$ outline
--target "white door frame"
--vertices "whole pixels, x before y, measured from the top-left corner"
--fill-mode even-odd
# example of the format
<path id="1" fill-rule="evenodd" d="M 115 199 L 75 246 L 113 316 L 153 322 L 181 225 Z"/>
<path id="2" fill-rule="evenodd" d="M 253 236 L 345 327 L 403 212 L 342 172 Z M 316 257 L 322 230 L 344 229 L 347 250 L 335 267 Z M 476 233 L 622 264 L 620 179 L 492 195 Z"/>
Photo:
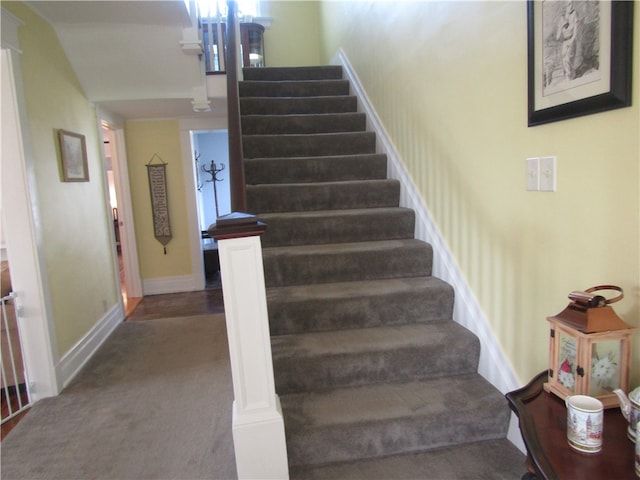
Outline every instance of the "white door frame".
<path id="1" fill-rule="evenodd" d="M 114 184 L 118 205 L 118 219 L 121 249 L 123 264 L 123 271 L 125 279 L 125 291 L 128 298 L 138 298 L 143 296 L 142 282 L 140 273 L 135 235 L 135 231 L 127 163 L 124 132 L 122 128 L 113 127 L 107 120 L 102 120 L 101 124 L 107 128 L 114 176 Z M 118 284 L 120 279 L 118 274 Z"/>
<path id="2" fill-rule="evenodd" d="M 185 181 L 185 190 L 189 230 L 189 239 L 192 255 L 191 260 L 195 290 L 201 290 L 205 288 L 205 276 L 203 251 L 197 200 L 195 163 L 193 147 L 193 133 L 197 131 L 204 131 L 228 128 L 226 116 L 209 118 L 185 119 L 180 119 L 180 133 L 183 169 Z"/>
<path id="3" fill-rule="evenodd" d="M 8 260 L 11 270 L 12 287 L 16 295 L 16 308 L 19 332 L 31 402 L 47 397 L 56 395 L 61 391 L 56 372 L 56 363 L 58 358 L 48 284 L 45 272 L 36 184 L 31 155 L 29 131 L 27 126 L 18 52 L 12 49 L 2 49 L 1 56 L 1 116 L 2 122 L 1 129 L 2 146 L 0 160 L 2 173 L 1 180 L 2 213 Z"/>
<path id="4" fill-rule="evenodd" d="M 192 278 L 194 289 L 197 291 L 205 289 L 205 282 L 204 259 L 202 249 L 202 242 L 196 194 L 195 173 L 195 167 L 192 143 L 192 136 L 190 131 L 181 128 L 180 134 L 182 155 L 182 160 L 185 183 L 185 192 L 187 212 L 187 223 L 189 227 L 189 239 L 191 254 Z"/>

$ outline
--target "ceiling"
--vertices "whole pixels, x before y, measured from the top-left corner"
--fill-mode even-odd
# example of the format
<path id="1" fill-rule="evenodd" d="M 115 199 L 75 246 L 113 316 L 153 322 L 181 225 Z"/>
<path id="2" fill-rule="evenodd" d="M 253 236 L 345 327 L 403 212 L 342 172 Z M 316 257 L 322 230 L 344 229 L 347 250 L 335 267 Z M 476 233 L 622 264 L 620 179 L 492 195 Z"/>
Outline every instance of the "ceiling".
<path id="1" fill-rule="evenodd" d="M 198 55 L 183 53 L 180 42 L 185 38 L 185 32 L 193 29 L 187 5 L 184 0 L 104 1 L 85 0 L 81 1 L 28 1 L 29 5 L 53 26 L 75 73 L 89 100 L 101 109 L 125 119 L 202 117 L 226 115 L 226 103 L 223 98 L 211 98 L 211 111 L 196 113 L 191 106 L 195 91 L 201 91 L 206 80 Z"/>
<path id="2" fill-rule="evenodd" d="M 189 15 L 184 1 L 178 0 L 164 0 L 160 1 L 152 0 L 129 1 L 119 0 L 110 0 L 104 1 L 94 0 L 61 1 L 33 0 L 26 3 L 35 8 L 45 18 L 54 25 L 67 24 L 120 24 L 161 25 L 172 26 L 179 24 L 184 27 L 190 26 Z"/>

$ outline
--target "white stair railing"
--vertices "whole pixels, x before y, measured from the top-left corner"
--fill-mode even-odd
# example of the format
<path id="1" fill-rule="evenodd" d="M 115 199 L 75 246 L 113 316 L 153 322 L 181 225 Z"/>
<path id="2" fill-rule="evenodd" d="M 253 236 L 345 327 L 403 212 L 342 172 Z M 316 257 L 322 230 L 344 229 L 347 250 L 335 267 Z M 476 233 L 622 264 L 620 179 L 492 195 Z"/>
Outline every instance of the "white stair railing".
<path id="1" fill-rule="evenodd" d="M 207 10 L 201 12 L 202 22 L 202 34 L 204 46 L 205 64 L 206 73 L 223 73 L 226 71 L 224 26 L 226 14 L 220 10 L 220 5 L 216 2 L 214 12 L 209 3 Z"/>

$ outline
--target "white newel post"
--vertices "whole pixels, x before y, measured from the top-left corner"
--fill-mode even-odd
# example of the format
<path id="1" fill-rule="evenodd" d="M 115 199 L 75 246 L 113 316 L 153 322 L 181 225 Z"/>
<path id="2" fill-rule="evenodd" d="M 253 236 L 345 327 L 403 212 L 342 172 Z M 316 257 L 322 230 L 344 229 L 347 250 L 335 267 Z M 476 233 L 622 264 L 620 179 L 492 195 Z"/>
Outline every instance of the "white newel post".
<path id="1" fill-rule="evenodd" d="M 216 225 L 209 229 L 210 235 L 218 241 L 218 249 L 233 382 L 234 395 L 232 428 L 238 479 L 289 479 L 284 423 L 279 399 L 275 391 L 273 368 L 260 236 L 266 227 L 251 215 L 233 213 L 219 218 Z"/>

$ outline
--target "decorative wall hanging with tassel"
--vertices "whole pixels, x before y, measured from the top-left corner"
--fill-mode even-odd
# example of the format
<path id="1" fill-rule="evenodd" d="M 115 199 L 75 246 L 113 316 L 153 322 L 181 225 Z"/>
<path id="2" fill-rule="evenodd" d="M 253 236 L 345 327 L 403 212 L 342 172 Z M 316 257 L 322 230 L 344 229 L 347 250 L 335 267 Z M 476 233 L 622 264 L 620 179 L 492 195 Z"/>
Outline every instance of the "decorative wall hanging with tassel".
<path id="1" fill-rule="evenodd" d="M 166 246 L 172 238 L 169 216 L 167 191 L 166 180 L 166 169 L 167 163 L 164 162 L 159 155 L 154 154 L 147 165 L 148 175 L 150 190 L 154 229 L 154 236 L 163 246 L 165 256 L 167 252 Z M 153 164 L 154 160 L 161 163 Z"/>

